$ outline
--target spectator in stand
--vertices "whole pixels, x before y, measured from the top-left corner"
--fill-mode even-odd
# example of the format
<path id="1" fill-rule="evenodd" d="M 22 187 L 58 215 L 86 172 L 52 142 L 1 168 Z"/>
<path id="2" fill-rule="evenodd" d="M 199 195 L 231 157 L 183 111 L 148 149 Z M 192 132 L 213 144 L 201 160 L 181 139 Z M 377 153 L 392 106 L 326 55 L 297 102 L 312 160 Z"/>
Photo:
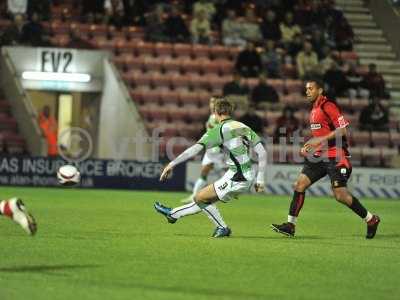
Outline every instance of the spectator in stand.
<path id="1" fill-rule="evenodd" d="M 200 11 L 204 12 L 205 18 L 210 22 L 211 22 L 216 12 L 216 9 L 214 4 L 213 1 L 203 0 L 198 0 L 193 6 L 193 13 L 194 17 L 196 14 L 197 16 Z"/>
<path id="2" fill-rule="evenodd" d="M 249 42 L 256 43 L 260 43 L 262 40 L 262 36 L 259 24 L 253 8 L 247 8 L 245 13 L 245 17 L 242 23 L 241 24 L 241 38 Z"/>
<path id="3" fill-rule="evenodd" d="M 44 106 L 42 111 L 39 116 L 39 125 L 41 128 L 48 145 L 48 156 L 57 156 L 58 154 L 57 140 L 58 138 L 58 129 L 57 120 L 51 115 L 51 111 L 49 106 L 45 105 L 47 106 Z"/>
<path id="4" fill-rule="evenodd" d="M 22 31 L 22 40 L 27 44 L 36 47 L 45 46 L 49 46 L 51 45 L 49 36 L 45 33 L 44 29 L 40 21 L 38 13 L 34 12 L 33 13 L 29 22 L 24 25 Z"/>
<path id="5" fill-rule="evenodd" d="M 124 4 L 123 0 L 105 0 L 104 4 L 104 8 L 105 14 L 104 20 L 106 24 L 112 25 L 118 28 L 122 28 L 124 24 L 124 13 L 125 9 L 124 8 Z"/>
<path id="6" fill-rule="evenodd" d="M 369 67 L 369 69 L 368 73 L 364 76 L 361 86 L 369 91 L 370 95 L 373 96 L 386 99 L 390 97 L 389 96 L 385 88 L 385 82 L 383 76 L 379 73 L 377 72 L 377 68 L 376 64 L 369 64 L 368 69 Z"/>
<path id="7" fill-rule="evenodd" d="M 225 46 L 238 46 L 244 48 L 246 44 L 246 42 L 243 38 L 242 39 L 240 34 L 241 28 L 241 26 L 234 10 L 228 10 L 227 13 L 227 17 L 223 20 L 222 25 L 222 32 L 223 42 Z"/>
<path id="8" fill-rule="evenodd" d="M 318 59 L 317 55 L 313 50 L 312 46 L 310 42 L 306 41 L 305 43 L 304 41 L 303 51 L 302 51 L 297 55 L 296 60 L 297 67 L 300 78 L 306 80 L 310 78 L 315 77 L 318 73 Z"/>
<path id="9" fill-rule="evenodd" d="M 23 31 L 24 23 L 25 23 L 23 15 L 19 14 L 17 14 L 13 16 L 13 23 L 7 27 L 5 29 L 1 37 L 0 42 L 0 46 L 10 46 L 21 45 L 24 43 L 23 38 Z"/>
<path id="10" fill-rule="evenodd" d="M 302 33 L 301 29 L 298 25 L 294 23 L 293 19 L 293 15 L 291 12 L 287 12 L 285 16 L 285 17 L 284 21 L 280 23 L 280 30 L 282 34 L 282 41 L 286 48 L 290 44 L 296 34 L 300 34 Z"/>
<path id="11" fill-rule="evenodd" d="M 286 50 L 287 56 L 291 57 L 290 58 L 291 60 L 295 60 L 298 54 L 303 48 L 304 41 L 304 37 L 300 34 L 296 34 L 293 38 L 293 39 L 287 46 Z M 285 58 L 288 59 L 290 59 L 289 58 Z"/>
<path id="12" fill-rule="evenodd" d="M 258 84 L 254 87 L 251 93 L 251 101 L 257 108 L 264 109 L 268 109 L 275 106 L 279 103 L 279 96 L 277 92 L 274 87 L 273 87 L 267 83 L 265 74 L 261 73 L 259 76 L 259 80 Z"/>
<path id="13" fill-rule="evenodd" d="M 363 79 L 361 75 L 357 70 L 356 68 L 356 64 L 351 62 L 349 65 L 348 69 L 345 73 L 346 78 L 348 82 L 349 87 L 348 92 L 349 90 L 349 97 L 352 99 L 358 97 L 369 97 L 369 91 L 365 89 L 362 88 L 362 81 Z"/>
<path id="14" fill-rule="evenodd" d="M 170 15 L 168 17 L 165 22 L 165 33 L 166 35 L 172 43 L 181 42 L 185 42 L 189 41 L 190 35 L 189 31 L 184 20 L 183 19 L 181 15 L 181 13 L 176 5 L 172 6 Z"/>
<path id="15" fill-rule="evenodd" d="M 78 29 L 75 28 L 70 30 L 70 39 L 68 43 L 65 47 L 67 48 L 82 49 L 95 49 L 95 47 L 88 41 L 80 37 Z"/>
<path id="16" fill-rule="evenodd" d="M 276 123 L 276 127 L 274 133 L 274 139 L 275 143 L 280 143 L 279 138 L 281 137 L 285 137 L 286 139 L 286 143 L 290 145 L 293 141 L 290 140 L 291 137 L 293 137 L 294 132 L 299 129 L 299 125 L 300 123 L 298 119 L 294 116 L 294 110 L 291 106 L 286 106 L 283 110 L 282 115 L 277 119 Z"/>
<path id="17" fill-rule="evenodd" d="M 266 11 L 265 16 L 262 23 L 261 22 L 260 28 L 264 39 L 269 40 L 274 40 L 272 41 L 277 42 L 281 39 L 282 35 L 280 27 L 278 22 L 276 19 L 276 13 L 271 9 L 270 9 Z"/>
<path id="18" fill-rule="evenodd" d="M 146 39 L 152 42 L 167 42 L 169 39 L 167 35 L 166 34 L 166 28 L 164 22 L 164 11 L 162 6 L 158 5 L 148 14 L 146 21 L 147 25 L 148 24 L 145 28 L 145 33 Z"/>
<path id="19" fill-rule="evenodd" d="M 336 62 L 336 58 L 334 54 L 328 46 L 324 46 L 322 49 L 322 54 L 321 59 L 319 63 L 319 67 L 321 76 L 322 76 L 326 73 L 329 68 L 330 70 L 331 65 Z"/>
<path id="20" fill-rule="evenodd" d="M 376 97 L 372 97 L 369 105 L 364 108 L 361 112 L 359 121 L 361 130 L 378 131 L 384 131 L 388 130 L 389 114 L 387 110 L 383 106 L 380 102 L 379 98 Z"/>
<path id="21" fill-rule="evenodd" d="M 193 43 L 197 43 L 208 44 L 211 42 L 210 37 L 211 31 L 211 27 L 210 22 L 207 18 L 206 14 L 203 10 L 199 10 L 191 21 L 190 28 Z"/>
<path id="22" fill-rule="evenodd" d="M 250 104 L 247 109 L 246 113 L 239 118 L 237 120 L 241 122 L 249 127 L 260 136 L 263 136 L 264 123 L 262 119 L 255 113 L 255 108 L 253 104 Z"/>
<path id="23" fill-rule="evenodd" d="M 238 55 L 235 66 L 236 70 L 244 77 L 257 77 L 262 68 L 262 64 L 260 55 L 255 48 L 254 43 L 248 42 L 245 49 L 241 51 Z"/>
<path id="24" fill-rule="evenodd" d="M 345 75 L 343 71 L 341 70 L 336 62 L 333 62 L 330 67 L 324 75 L 323 78 L 324 82 L 328 85 L 327 91 L 329 98 L 333 99 L 337 97 L 341 97 L 345 96 L 346 92 L 349 87 L 349 84 Z"/>
<path id="25" fill-rule="evenodd" d="M 100 22 L 103 20 L 104 12 L 104 4 L 105 0 L 82 0 L 82 12 L 81 14 L 84 18 L 87 23 L 91 23 Z"/>
<path id="26" fill-rule="evenodd" d="M 336 45 L 337 50 L 342 51 L 351 51 L 353 48 L 354 33 L 351 27 L 348 23 L 346 19 L 342 17 L 339 22 L 338 24 L 334 23 L 334 37 Z"/>
<path id="27" fill-rule="evenodd" d="M 311 39 L 310 41 L 313 46 L 313 48 L 317 54 L 318 55 L 318 59 L 321 60 L 324 56 L 324 51 L 323 49 L 327 46 L 327 42 L 323 31 L 318 29 L 314 29 L 311 34 Z"/>
<path id="28" fill-rule="evenodd" d="M 130 25 L 144 26 L 145 24 L 145 13 L 147 12 L 147 8 L 146 4 L 148 4 L 149 3 L 144 0 L 124 0 L 124 6 L 125 24 Z"/>
<path id="29" fill-rule="evenodd" d="M 51 15 L 50 6 L 51 5 L 50 0 L 39 0 L 31 1 L 33 0 L 29 1 L 28 2 L 28 9 L 27 7 L 28 16 L 31 20 L 33 14 L 35 13 L 39 16 L 39 20 L 47 21 L 49 20 Z"/>
<path id="30" fill-rule="evenodd" d="M 10 15 L 12 17 L 16 15 L 25 15 L 27 12 L 28 0 L 7 0 L 7 11 Z"/>
<path id="31" fill-rule="evenodd" d="M 265 44 L 265 50 L 261 53 L 261 57 L 262 63 L 267 72 L 268 76 L 274 78 L 280 78 L 281 76 L 281 56 L 277 51 L 275 48 L 275 42 L 272 40 L 267 40 Z"/>
<path id="32" fill-rule="evenodd" d="M 233 79 L 231 82 L 227 82 L 223 87 L 223 95 L 225 96 L 234 95 L 247 96 L 249 92 L 249 88 L 244 84 L 241 76 L 240 73 L 236 72 L 233 75 Z"/>

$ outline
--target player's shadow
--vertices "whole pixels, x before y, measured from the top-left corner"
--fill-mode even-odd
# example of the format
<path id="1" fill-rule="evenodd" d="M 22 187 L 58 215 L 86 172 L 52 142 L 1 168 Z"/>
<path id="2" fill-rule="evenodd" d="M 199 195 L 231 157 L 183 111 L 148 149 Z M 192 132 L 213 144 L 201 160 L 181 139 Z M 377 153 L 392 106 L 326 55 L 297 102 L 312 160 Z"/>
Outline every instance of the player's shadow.
<path id="1" fill-rule="evenodd" d="M 73 270 L 92 268 L 97 268 L 101 265 L 90 264 L 82 265 L 75 264 L 77 265 L 69 264 L 60 264 L 58 265 L 37 265 L 25 266 L 27 265 L 22 266 L 4 267 L 0 267 L 0 272 L 9 273 L 36 273 L 43 274 L 60 275 L 64 274 L 58 272 Z"/>

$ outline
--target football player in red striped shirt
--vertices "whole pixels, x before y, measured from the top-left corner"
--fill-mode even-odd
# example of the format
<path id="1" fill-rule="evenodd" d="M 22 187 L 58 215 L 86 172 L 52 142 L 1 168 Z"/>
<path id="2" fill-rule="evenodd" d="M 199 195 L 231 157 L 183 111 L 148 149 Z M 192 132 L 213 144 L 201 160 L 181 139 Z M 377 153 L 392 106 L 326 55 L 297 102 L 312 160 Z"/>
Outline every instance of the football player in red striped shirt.
<path id="1" fill-rule="evenodd" d="M 305 192 L 309 186 L 327 175 L 330 177 L 332 190 L 336 200 L 346 205 L 355 213 L 367 223 L 367 233 L 366 238 L 371 239 L 375 236 L 380 220 L 379 216 L 370 213 L 360 202 L 347 188 L 347 182 L 353 169 L 349 160 L 349 153 L 347 147 L 346 135 L 349 122 L 345 119 L 336 103 L 332 101 L 323 95 L 323 83 L 318 80 L 311 80 L 306 83 L 306 97 L 312 104 L 309 121 L 312 134 L 312 138 L 306 142 L 301 150 L 302 155 L 305 156 L 305 161 L 304 166 L 295 184 L 293 198 L 289 209 L 288 222 L 281 224 L 272 224 L 271 228 L 275 231 L 288 236 L 295 236 L 295 231 L 296 221 L 304 202 Z"/>

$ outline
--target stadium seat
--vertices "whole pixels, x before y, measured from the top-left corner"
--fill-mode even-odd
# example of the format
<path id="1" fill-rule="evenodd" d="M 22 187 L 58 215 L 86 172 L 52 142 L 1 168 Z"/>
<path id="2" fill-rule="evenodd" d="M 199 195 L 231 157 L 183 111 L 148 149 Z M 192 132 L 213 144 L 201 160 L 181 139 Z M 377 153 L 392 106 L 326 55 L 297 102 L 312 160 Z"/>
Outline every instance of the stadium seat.
<path id="1" fill-rule="evenodd" d="M 390 132 L 390 137 L 391 145 L 398 148 L 400 147 L 400 134 L 399 132 L 391 131 Z"/>
<path id="2" fill-rule="evenodd" d="M 148 72 L 156 72 L 161 73 L 163 65 L 163 61 L 156 57 L 146 56 L 145 55 L 144 60 L 143 69 Z"/>
<path id="3" fill-rule="evenodd" d="M 193 93 L 187 92 L 185 93 L 180 93 L 179 96 L 180 101 L 183 105 L 190 104 L 194 104 L 198 106 L 201 104 L 199 97 L 200 96 L 196 93 Z"/>
<path id="4" fill-rule="evenodd" d="M 180 60 L 182 70 L 184 73 L 188 73 L 188 75 L 189 75 L 193 73 L 200 73 L 200 72 L 202 69 L 202 61 L 200 60 L 194 60 L 188 57 L 184 58 L 185 59 Z"/>
<path id="5" fill-rule="evenodd" d="M 390 143 L 390 139 L 389 132 L 371 132 L 371 140 L 374 147 L 379 147 L 383 146 L 385 147 L 389 147 Z"/>
<path id="6" fill-rule="evenodd" d="M 171 43 L 167 43 L 157 42 L 156 44 L 155 42 L 154 49 L 155 55 L 159 57 L 172 57 L 173 53 L 173 46 Z"/>
<path id="7" fill-rule="evenodd" d="M 150 42 L 140 41 L 136 44 L 136 46 L 134 50 L 135 54 L 142 57 L 147 56 L 154 56 L 155 52 L 155 44 Z"/>
<path id="8" fill-rule="evenodd" d="M 138 40 L 143 40 L 145 34 L 143 28 L 135 26 L 127 26 L 129 27 L 124 27 L 124 29 L 123 30 L 128 41 L 129 40 L 136 40 L 136 44 Z"/>
<path id="9" fill-rule="evenodd" d="M 393 159 L 399 155 L 399 152 L 397 148 L 389 148 L 385 147 L 381 149 L 382 161 L 383 167 L 391 167 L 393 164 Z"/>
<path id="10" fill-rule="evenodd" d="M 225 59 L 229 59 L 229 57 L 230 53 L 228 48 L 224 46 L 218 45 L 213 45 L 215 46 L 211 46 L 209 50 L 210 50 L 210 58 L 215 59 L 221 58 Z"/>
<path id="11" fill-rule="evenodd" d="M 352 165 L 355 166 L 361 166 L 362 164 L 362 148 L 360 147 L 351 147 L 350 150 L 351 157 L 350 160 Z"/>
<path id="12" fill-rule="evenodd" d="M 359 146 L 370 146 L 371 142 L 370 132 L 368 131 L 355 131 L 351 133 L 351 139 L 354 145 Z"/>
<path id="13" fill-rule="evenodd" d="M 364 165 L 370 167 L 377 167 L 381 166 L 381 150 L 382 149 L 365 147 L 366 148 L 362 148 L 363 164 Z"/>
<path id="14" fill-rule="evenodd" d="M 164 105 L 173 104 L 174 104 L 178 106 L 182 104 L 181 101 L 180 94 L 178 91 L 166 90 L 168 91 L 164 91 L 160 92 L 160 103 Z"/>
<path id="15" fill-rule="evenodd" d="M 370 100 L 362 98 L 360 99 L 352 99 L 351 102 L 351 106 L 354 111 L 360 111 L 367 106 L 368 106 Z"/>
<path id="16" fill-rule="evenodd" d="M 192 54 L 195 59 L 204 58 L 209 59 L 210 57 L 210 48 L 208 45 L 198 44 L 193 44 L 192 49 Z"/>
<path id="17" fill-rule="evenodd" d="M 173 44 L 173 55 L 176 57 L 182 57 L 180 58 L 187 57 L 191 57 L 192 55 L 192 46 L 189 44 L 175 43 L 177 44 Z"/>

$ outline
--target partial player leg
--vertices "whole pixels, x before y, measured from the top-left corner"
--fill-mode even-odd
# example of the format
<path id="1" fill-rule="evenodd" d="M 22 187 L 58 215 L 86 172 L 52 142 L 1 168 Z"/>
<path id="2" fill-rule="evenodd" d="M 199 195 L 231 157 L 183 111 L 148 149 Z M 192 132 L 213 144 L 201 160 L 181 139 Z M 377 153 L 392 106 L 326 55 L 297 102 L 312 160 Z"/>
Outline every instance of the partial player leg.
<path id="1" fill-rule="evenodd" d="M 12 198 L 8 200 L 4 200 L 0 202 L 0 214 L 6 216 L 10 218 L 20 225 L 28 234 L 33 235 L 37 232 L 37 225 L 32 215 L 28 213 L 22 200 L 17 198 Z"/>
<path id="2" fill-rule="evenodd" d="M 202 165 L 200 177 L 197 179 L 194 185 L 192 193 L 189 197 L 186 198 L 181 201 L 183 203 L 189 203 L 193 201 L 194 197 L 198 192 L 199 191 L 207 185 L 207 178 L 209 174 L 213 169 L 213 163 L 208 163 L 210 164 Z"/>

